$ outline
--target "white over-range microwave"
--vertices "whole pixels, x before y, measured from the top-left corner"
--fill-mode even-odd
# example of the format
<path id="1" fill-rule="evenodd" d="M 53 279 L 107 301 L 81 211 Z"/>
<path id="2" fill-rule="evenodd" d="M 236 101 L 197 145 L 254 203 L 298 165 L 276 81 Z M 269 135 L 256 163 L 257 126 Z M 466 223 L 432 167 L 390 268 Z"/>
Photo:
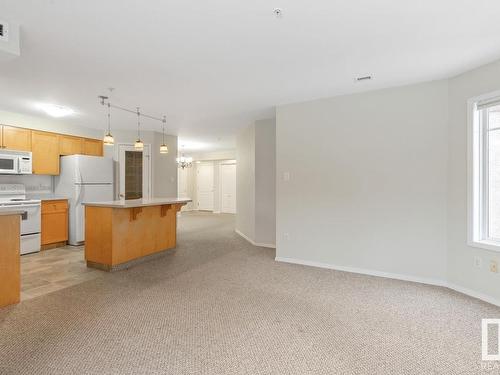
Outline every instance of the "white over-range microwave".
<path id="1" fill-rule="evenodd" d="M 30 152 L 10 150 L 0 150 L 0 174 L 32 174 L 32 153 Z"/>

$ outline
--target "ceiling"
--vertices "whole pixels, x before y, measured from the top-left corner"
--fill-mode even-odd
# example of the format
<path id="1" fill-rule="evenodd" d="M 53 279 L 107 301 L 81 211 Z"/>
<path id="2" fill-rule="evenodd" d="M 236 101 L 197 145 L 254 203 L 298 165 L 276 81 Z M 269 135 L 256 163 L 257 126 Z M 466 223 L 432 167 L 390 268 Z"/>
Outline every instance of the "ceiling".
<path id="1" fill-rule="evenodd" d="M 273 116 L 275 105 L 447 77 L 500 58 L 500 2 L 496 0 L 376 0 L 249 0 L 245 1 L 225 0 L 204 1 L 184 0 L 94 0 L 78 1 L 56 0 L 0 0 L 0 19 L 21 25 L 21 57 L 0 61 L 0 109 L 45 117 L 36 106 L 41 101 L 74 108 L 76 115 L 57 120 L 76 125 L 104 129 L 104 108 L 98 104 L 97 95 L 105 94 L 108 87 L 115 87 L 111 100 L 119 105 L 133 108 L 140 105 L 142 111 L 155 115 L 167 115 L 167 133 L 179 135 L 187 149 L 225 149 L 234 147 L 234 136 L 238 129 L 255 120 Z M 113 113 L 113 128 L 134 129 L 137 121 L 133 115 Z M 161 130 L 161 124 L 144 119 L 142 126 L 150 130 Z M 355 77 L 372 74 L 373 81 L 356 83 Z M 272 11 L 276 6 L 283 9 L 283 16 L 277 19 Z"/>

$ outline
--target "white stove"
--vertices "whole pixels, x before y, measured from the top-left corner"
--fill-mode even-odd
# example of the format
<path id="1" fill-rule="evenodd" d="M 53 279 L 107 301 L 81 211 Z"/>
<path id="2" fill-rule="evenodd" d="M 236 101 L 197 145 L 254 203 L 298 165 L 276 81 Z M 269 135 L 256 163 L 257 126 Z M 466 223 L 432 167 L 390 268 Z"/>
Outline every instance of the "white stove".
<path id="1" fill-rule="evenodd" d="M 41 243 L 41 201 L 34 199 L 27 199 L 24 185 L 20 184 L 0 184 L 0 210 L 19 210 L 23 211 L 21 223 L 21 255 L 40 251 Z"/>

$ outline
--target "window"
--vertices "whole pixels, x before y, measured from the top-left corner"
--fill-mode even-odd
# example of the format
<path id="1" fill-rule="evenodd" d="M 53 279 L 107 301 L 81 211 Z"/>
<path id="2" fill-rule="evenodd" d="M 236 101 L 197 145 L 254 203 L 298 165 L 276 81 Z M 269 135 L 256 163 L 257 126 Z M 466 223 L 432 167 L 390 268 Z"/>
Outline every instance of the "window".
<path id="1" fill-rule="evenodd" d="M 471 103 L 471 138 L 472 158 L 470 168 L 471 184 L 470 227 L 470 239 L 471 245 L 500 251 L 500 95 L 481 98 Z"/>

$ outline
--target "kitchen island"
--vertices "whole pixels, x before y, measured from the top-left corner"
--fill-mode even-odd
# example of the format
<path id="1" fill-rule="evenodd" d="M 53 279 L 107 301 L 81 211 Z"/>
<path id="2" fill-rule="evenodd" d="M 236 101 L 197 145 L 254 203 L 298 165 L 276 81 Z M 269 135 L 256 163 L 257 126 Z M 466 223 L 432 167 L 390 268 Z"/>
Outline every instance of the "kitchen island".
<path id="1" fill-rule="evenodd" d="M 21 216 L 25 211 L 20 211 L 4 209 L 0 209 L 0 307 L 9 305 L 19 303 L 20 299 L 20 230 Z"/>
<path id="2" fill-rule="evenodd" d="M 177 213 L 183 205 L 190 203 L 191 199 L 175 198 L 152 198 L 148 199 L 126 200 L 103 202 L 85 202 L 85 257 L 88 267 L 98 268 L 108 271 L 124 269 L 145 259 L 149 259 L 165 251 L 176 247 Z"/>

